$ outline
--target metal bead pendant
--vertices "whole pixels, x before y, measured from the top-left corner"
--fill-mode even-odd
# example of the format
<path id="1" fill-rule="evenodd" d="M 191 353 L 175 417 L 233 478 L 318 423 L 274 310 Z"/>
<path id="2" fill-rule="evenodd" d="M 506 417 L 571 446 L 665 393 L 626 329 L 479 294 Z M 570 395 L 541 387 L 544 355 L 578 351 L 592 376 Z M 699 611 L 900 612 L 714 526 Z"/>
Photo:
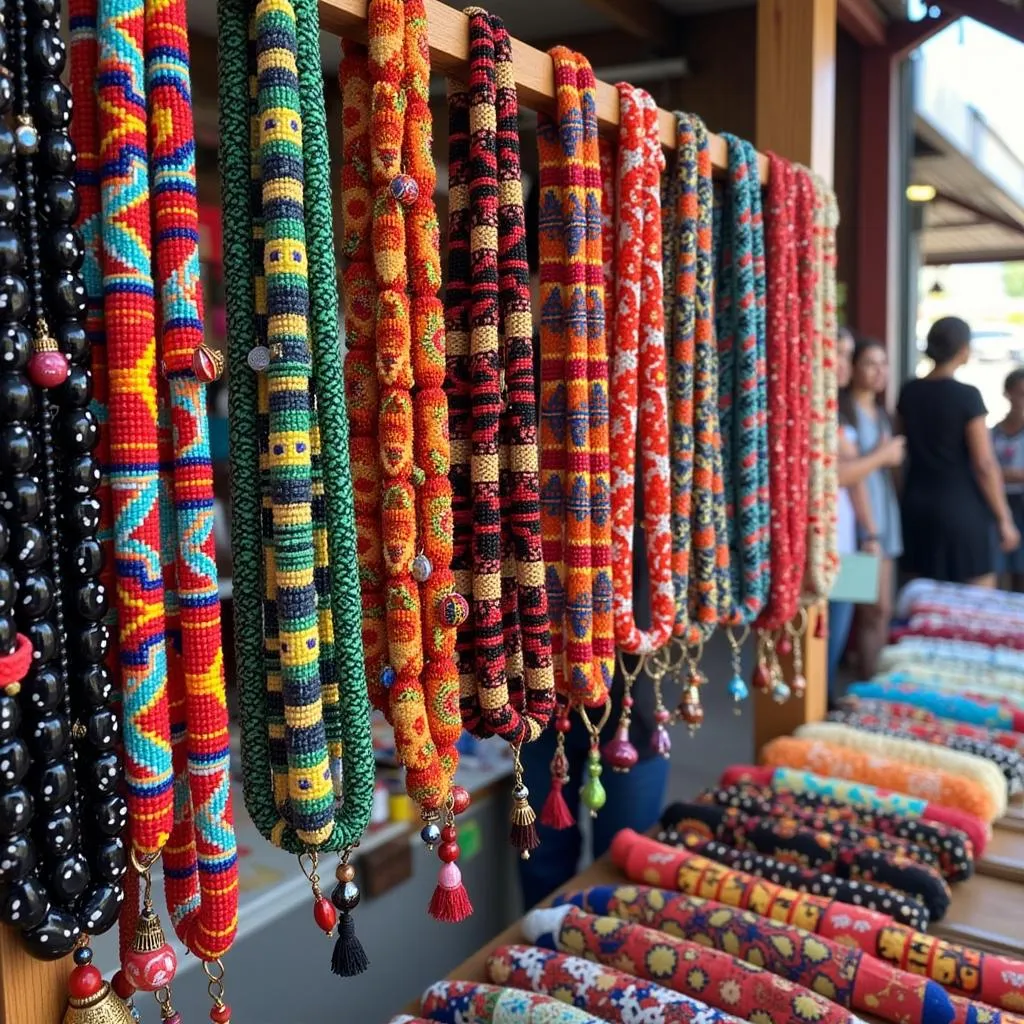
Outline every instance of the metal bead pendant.
<path id="1" fill-rule="evenodd" d="M 427 556 L 421 553 L 416 556 L 412 561 L 410 571 L 413 578 L 417 583 L 424 583 L 430 576 L 432 572 L 432 564 Z"/>
<path id="2" fill-rule="evenodd" d="M 246 360 L 248 365 L 253 372 L 260 373 L 266 371 L 270 364 L 270 353 L 268 347 L 261 345 L 253 347 L 247 355 Z"/>
<path id="3" fill-rule="evenodd" d="M 38 132 L 30 116 L 22 115 L 17 118 L 17 124 L 15 130 L 15 140 L 19 155 L 30 155 L 36 153 L 39 147 L 39 137 Z"/>

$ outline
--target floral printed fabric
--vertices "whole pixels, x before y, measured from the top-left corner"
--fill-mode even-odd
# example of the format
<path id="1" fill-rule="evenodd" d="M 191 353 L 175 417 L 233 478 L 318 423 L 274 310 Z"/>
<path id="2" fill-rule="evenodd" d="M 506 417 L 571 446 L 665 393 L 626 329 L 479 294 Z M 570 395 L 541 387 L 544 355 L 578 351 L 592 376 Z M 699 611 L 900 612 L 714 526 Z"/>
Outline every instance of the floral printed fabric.
<path id="1" fill-rule="evenodd" d="M 946 692 L 937 692 L 934 686 L 896 679 L 886 679 L 879 681 L 853 683 L 848 690 L 848 695 L 859 698 L 892 701 L 909 704 L 931 712 L 940 717 L 989 728 L 1020 732 L 1024 731 L 1024 714 L 992 698 L 973 698 Z"/>
<path id="2" fill-rule="evenodd" d="M 739 1018 L 711 1008 L 700 1002 L 653 983 L 644 981 L 624 972 L 580 958 L 529 946 L 514 945 L 500 947 L 488 958 L 487 973 L 493 983 L 550 995 L 611 1024 L 739 1024 Z"/>
<path id="3" fill-rule="evenodd" d="M 544 994 L 476 983 L 457 981 L 441 981 L 431 986 L 422 997 L 421 1011 L 432 1021 L 444 1024 L 599 1024 L 601 1019 Z"/>
<path id="4" fill-rule="evenodd" d="M 850 1024 L 856 1020 L 850 1013 L 820 995 L 725 952 L 612 917 L 591 915 L 570 904 L 557 908 L 532 912 L 523 923 L 527 933 L 538 945 L 570 955 L 581 956 L 659 984 L 757 1024 Z M 550 930 L 535 934 L 530 921 Z"/>
<path id="5" fill-rule="evenodd" d="M 559 897 L 558 903 L 570 903 L 593 914 L 606 915 L 643 925 L 712 948 L 722 950 L 796 983 L 844 1007 L 868 1013 L 892 1024 L 1021 1024 L 1021 1018 L 992 1008 L 1000 1003 L 1011 1008 L 1024 984 L 1024 973 L 1017 974 L 992 958 L 975 954 L 975 974 L 951 958 L 950 950 L 956 948 L 898 926 L 892 930 L 919 937 L 917 954 L 909 957 L 892 935 L 879 935 L 877 958 L 854 946 L 854 934 L 819 935 L 711 901 L 639 885 L 597 886 Z M 946 991 L 936 976 L 950 989 L 955 984 L 978 1000 L 984 995 L 989 1005 Z M 983 984 L 982 973 L 990 976 Z"/>

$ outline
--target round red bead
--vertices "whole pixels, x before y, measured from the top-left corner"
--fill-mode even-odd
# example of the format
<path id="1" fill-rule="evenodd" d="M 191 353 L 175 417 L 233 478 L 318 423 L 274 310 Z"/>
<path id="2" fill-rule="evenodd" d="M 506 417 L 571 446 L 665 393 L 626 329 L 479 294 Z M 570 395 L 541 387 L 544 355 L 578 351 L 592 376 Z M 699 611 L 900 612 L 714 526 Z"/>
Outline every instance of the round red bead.
<path id="1" fill-rule="evenodd" d="M 755 688 L 763 692 L 767 692 L 771 688 L 772 682 L 771 675 L 767 667 L 764 662 L 759 661 L 755 669 L 753 677 L 753 683 Z"/>
<path id="2" fill-rule="evenodd" d="M 314 918 L 318 927 L 330 936 L 337 922 L 337 911 L 329 899 L 322 896 L 315 900 L 313 910 Z"/>
<path id="3" fill-rule="evenodd" d="M 111 986 L 117 996 L 123 1000 L 129 1000 L 134 994 L 136 989 L 123 970 L 118 970 L 112 978 Z"/>
<path id="4" fill-rule="evenodd" d="M 140 951 L 130 950 L 123 959 L 123 969 L 131 983 L 140 991 L 155 991 L 171 983 L 176 972 L 177 960 L 175 951 L 169 944 L 165 943 L 154 951 Z"/>
<path id="5" fill-rule="evenodd" d="M 36 386 L 47 389 L 56 387 L 65 382 L 69 374 L 69 365 L 67 357 L 61 351 L 39 351 L 33 355 L 29 363 L 28 372 L 31 380 Z"/>
<path id="6" fill-rule="evenodd" d="M 74 968 L 68 979 L 68 993 L 71 998 L 80 1000 L 89 998 L 97 993 L 103 985 L 103 978 L 101 972 L 91 964 Z"/>
<path id="7" fill-rule="evenodd" d="M 564 734 L 569 732 L 571 728 L 571 720 L 566 716 L 559 716 L 555 722 L 555 727 L 556 731 Z"/>
<path id="8" fill-rule="evenodd" d="M 782 636 L 777 645 L 778 653 L 784 657 L 789 656 L 792 652 L 793 649 L 792 644 L 788 636 Z"/>
<path id="9" fill-rule="evenodd" d="M 440 847 L 438 852 L 440 860 L 446 863 L 452 863 L 458 860 L 460 853 L 460 848 L 456 842 L 445 842 Z"/>
<path id="10" fill-rule="evenodd" d="M 204 383 L 211 383 L 219 378 L 223 371 L 223 355 L 203 344 L 194 351 L 192 359 L 192 366 L 193 372 L 198 380 Z"/>
<path id="11" fill-rule="evenodd" d="M 230 1024 L 231 1014 L 231 1009 L 229 1005 L 222 1003 L 212 1008 L 210 1014 L 210 1019 L 216 1024 Z"/>
<path id="12" fill-rule="evenodd" d="M 462 786 L 453 786 L 451 791 L 453 802 L 453 813 L 457 815 L 462 813 L 470 806 L 471 798 L 469 792 Z"/>
<path id="13" fill-rule="evenodd" d="M 457 839 L 457 829 L 452 825 L 446 825 L 441 831 L 441 842 L 446 843 L 455 842 Z"/>

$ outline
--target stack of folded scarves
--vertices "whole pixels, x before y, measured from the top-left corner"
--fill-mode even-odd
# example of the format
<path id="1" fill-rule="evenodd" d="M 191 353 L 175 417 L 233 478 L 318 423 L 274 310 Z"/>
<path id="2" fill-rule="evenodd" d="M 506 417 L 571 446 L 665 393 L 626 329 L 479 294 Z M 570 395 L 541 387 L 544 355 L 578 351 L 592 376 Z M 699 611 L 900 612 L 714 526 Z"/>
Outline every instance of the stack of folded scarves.
<path id="1" fill-rule="evenodd" d="M 1024 733 L 1024 710 L 1000 696 L 939 690 L 931 683 L 884 678 L 870 681 L 853 683 L 848 687 L 847 697 L 908 704 L 940 717 L 996 730 Z"/>

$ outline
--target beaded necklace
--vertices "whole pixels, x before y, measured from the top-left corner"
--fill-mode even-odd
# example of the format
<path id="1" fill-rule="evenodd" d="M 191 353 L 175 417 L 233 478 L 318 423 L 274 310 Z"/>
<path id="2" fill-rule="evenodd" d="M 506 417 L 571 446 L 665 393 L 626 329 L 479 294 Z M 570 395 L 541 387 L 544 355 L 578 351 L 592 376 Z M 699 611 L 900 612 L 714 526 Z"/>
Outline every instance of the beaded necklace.
<path id="1" fill-rule="evenodd" d="M 605 292 L 615 297 L 608 310 L 607 327 L 611 368 L 612 504 L 614 595 L 616 642 L 621 654 L 638 654 L 641 663 L 634 672 L 622 665 L 625 688 L 621 717 L 614 738 L 604 747 L 604 757 L 616 770 L 626 770 L 638 761 L 638 753 L 629 740 L 631 684 L 648 658 L 671 638 L 675 614 L 672 572 L 668 428 L 661 244 L 660 173 L 665 163 L 658 132 L 657 107 L 648 93 L 620 82 L 620 129 L 616 175 L 613 182 L 611 147 L 602 146 Z M 637 626 L 633 605 L 633 556 L 638 423 L 641 437 L 646 558 L 651 591 L 651 627 L 645 631 Z"/>
<path id="2" fill-rule="evenodd" d="M 346 122 L 346 152 L 369 155 L 344 178 L 346 278 L 356 309 L 346 376 L 351 403 L 358 409 L 361 440 L 351 451 L 357 484 L 379 489 L 377 534 L 381 539 L 381 558 L 363 543 L 364 623 L 371 680 L 371 696 L 393 724 L 398 755 L 406 769 L 407 792 L 420 807 L 425 824 L 421 834 L 429 849 L 442 839 L 439 855 L 444 864 L 431 907 L 433 917 L 460 921 L 472 911 L 457 868 L 452 783 L 458 759 L 455 747 L 462 725 L 458 707 L 458 676 L 454 661 L 455 628 L 469 612 L 465 599 L 454 592 L 452 564 L 452 500 L 449 480 L 448 403 L 444 392 L 445 344 L 443 308 L 436 294 L 441 281 L 438 227 L 433 202 L 436 175 L 430 153 L 429 60 L 423 0 L 374 0 L 368 9 L 369 47 L 366 61 L 359 50 L 347 47 L 341 70 Z M 380 409 L 376 421 L 377 451 L 364 430 L 374 425 L 373 403 Z M 364 504 L 364 529 L 373 537 L 373 509 Z"/>
<path id="3" fill-rule="evenodd" d="M 251 820 L 268 840 L 299 857 L 313 888 L 315 921 L 327 932 L 339 924 L 332 965 L 335 974 L 355 974 L 368 965 L 350 916 L 361 898 L 349 858 L 369 820 L 374 772 L 364 680 L 345 399 L 337 358 L 337 296 L 329 211 L 329 167 L 315 3 L 262 0 L 252 17 L 244 0 L 229 0 L 219 5 L 219 96 L 230 363 L 229 388 L 233 493 L 232 535 L 244 791 Z M 317 866 L 320 852 L 341 851 L 331 901 L 321 895 Z M 261 443 L 264 448 L 267 515 L 261 516 Z M 266 638 L 260 594 L 274 596 Z M 261 517 L 271 542 L 264 552 Z M 259 77 L 250 88 L 250 67 Z"/>
<path id="4" fill-rule="evenodd" d="M 549 624 L 540 546 L 532 324 L 519 161 L 518 114 L 509 37 L 501 21 L 478 9 L 470 9 L 470 87 L 449 80 L 449 269 L 446 295 L 447 359 L 446 387 L 452 448 L 453 520 L 456 526 L 453 562 L 457 588 L 473 611 L 458 631 L 461 707 L 464 726 L 478 735 L 497 734 L 514 746 L 515 774 L 512 841 L 525 857 L 539 843 L 519 764 L 519 745 L 537 739 L 555 707 Z"/>
<path id="5" fill-rule="evenodd" d="M 729 154 L 729 185 L 725 192 L 722 220 L 727 232 L 720 255 L 717 321 L 720 378 L 719 403 L 723 453 L 724 486 L 728 508 L 732 592 L 735 604 L 731 622 L 737 625 L 752 625 L 764 606 L 770 590 L 768 482 L 766 412 L 764 242 L 757 158 L 752 145 L 726 134 Z"/>

